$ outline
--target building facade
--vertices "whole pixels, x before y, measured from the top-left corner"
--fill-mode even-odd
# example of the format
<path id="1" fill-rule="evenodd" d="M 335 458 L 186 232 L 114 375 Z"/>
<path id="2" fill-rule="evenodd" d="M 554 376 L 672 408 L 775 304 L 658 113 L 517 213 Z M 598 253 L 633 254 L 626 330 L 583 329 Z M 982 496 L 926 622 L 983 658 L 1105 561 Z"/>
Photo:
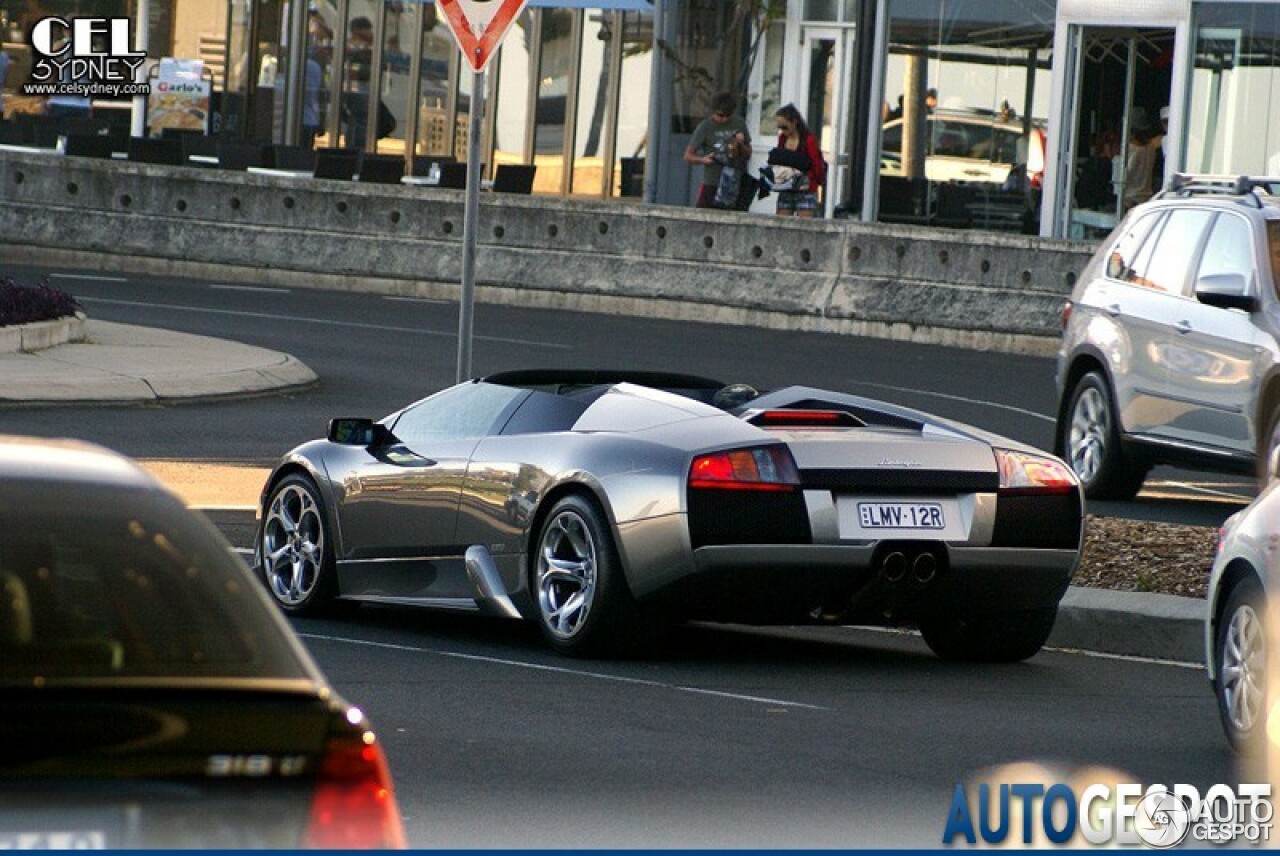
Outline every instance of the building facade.
<path id="1" fill-rule="evenodd" d="M 824 214 L 869 220 L 1095 239 L 1174 171 L 1280 175 L 1280 1 L 1154 0 L 1121 5 L 1105 0 L 714 0 L 531 0 L 483 78 L 486 108 L 482 133 L 486 172 L 503 163 L 535 164 L 534 193 L 691 204 L 701 174 L 681 156 L 716 90 L 735 91 L 754 137 L 753 166 L 763 165 L 774 142 L 773 112 L 795 103 L 819 139 L 829 166 Z M 43 15 L 117 15 L 146 20 L 149 56 L 202 59 L 214 80 L 218 132 L 260 141 L 351 147 L 420 159 L 464 158 L 475 80 L 429 0 L 0 0 L 0 31 L 12 56 L 8 90 L 22 77 L 23 30 Z M 764 198 L 752 208 L 768 214 L 774 201 Z"/>

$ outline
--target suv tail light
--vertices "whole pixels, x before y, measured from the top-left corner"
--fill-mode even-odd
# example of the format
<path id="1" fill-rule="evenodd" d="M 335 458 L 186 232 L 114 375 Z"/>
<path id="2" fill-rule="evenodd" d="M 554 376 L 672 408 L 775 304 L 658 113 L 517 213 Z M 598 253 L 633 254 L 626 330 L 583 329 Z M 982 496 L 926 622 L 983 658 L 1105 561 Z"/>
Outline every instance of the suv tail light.
<path id="1" fill-rule="evenodd" d="M 788 449 L 780 444 L 751 449 L 735 450 L 699 456 L 692 461 L 689 474 L 689 487 L 696 489 L 719 489 L 788 492 L 796 490 L 800 483 L 799 472 Z"/>
<path id="2" fill-rule="evenodd" d="M 1002 449 L 994 449 L 999 473 L 999 493 L 1005 495 L 1048 494 L 1065 494 L 1077 490 L 1077 479 L 1065 463 L 1055 458 Z"/>
<path id="3" fill-rule="evenodd" d="M 1070 300 L 1066 300 L 1062 306 L 1061 315 L 1061 323 L 1064 330 L 1068 327 L 1069 322 L 1073 309 L 1073 302 Z"/>
<path id="4" fill-rule="evenodd" d="M 380 745 L 371 730 L 328 737 L 311 808 L 305 847 L 319 849 L 403 849 L 407 846 L 402 821 L 396 801 L 387 763 Z"/>

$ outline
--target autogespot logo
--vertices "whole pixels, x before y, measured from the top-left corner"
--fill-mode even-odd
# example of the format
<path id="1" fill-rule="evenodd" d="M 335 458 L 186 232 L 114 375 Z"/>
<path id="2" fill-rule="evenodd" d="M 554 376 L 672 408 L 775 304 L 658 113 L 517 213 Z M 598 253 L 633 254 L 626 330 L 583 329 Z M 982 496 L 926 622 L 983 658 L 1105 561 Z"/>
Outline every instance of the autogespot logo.
<path id="1" fill-rule="evenodd" d="M 1269 842 L 1274 809 L 1270 801 L 1270 784 L 1214 785 L 1202 797 L 1194 786 L 1185 785 L 1144 787 L 1137 784 L 1089 785 L 1078 796 L 1071 786 L 1064 784 L 1019 783 L 998 785 L 982 784 L 970 790 L 957 783 L 942 837 L 942 844 L 1004 844 L 1012 838 L 1026 844 L 1144 845 L 1158 849 L 1173 848 L 1190 838 L 1199 845 L 1241 842 L 1257 845 Z"/>
<path id="2" fill-rule="evenodd" d="M 34 56 L 30 79 L 21 89 L 27 95 L 93 95 L 146 94 L 146 83 L 135 83 L 137 73 L 146 61 L 146 53 L 131 50 L 131 21 L 127 18 L 76 18 L 69 21 L 59 17 L 45 17 L 31 28 L 30 41 Z"/>

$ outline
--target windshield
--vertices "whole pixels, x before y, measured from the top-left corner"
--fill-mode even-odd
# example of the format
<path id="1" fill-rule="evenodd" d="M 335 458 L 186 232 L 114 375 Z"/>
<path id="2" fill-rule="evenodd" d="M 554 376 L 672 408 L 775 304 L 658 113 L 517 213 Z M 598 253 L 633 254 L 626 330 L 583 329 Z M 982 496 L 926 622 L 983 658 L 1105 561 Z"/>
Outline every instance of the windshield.
<path id="1" fill-rule="evenodd" d="M 246 569 L 230 553 L 217 534 L 168 497 L 149 490 L 93 488 L 78 484 L 37 486 L 11 483 L 0 485 L 0 506 L 5 508 L 5 525 L 0 531 L 0 681 L 66 677 L 87 678 L 253 677 L 299 679 L 312 677 Z"/>

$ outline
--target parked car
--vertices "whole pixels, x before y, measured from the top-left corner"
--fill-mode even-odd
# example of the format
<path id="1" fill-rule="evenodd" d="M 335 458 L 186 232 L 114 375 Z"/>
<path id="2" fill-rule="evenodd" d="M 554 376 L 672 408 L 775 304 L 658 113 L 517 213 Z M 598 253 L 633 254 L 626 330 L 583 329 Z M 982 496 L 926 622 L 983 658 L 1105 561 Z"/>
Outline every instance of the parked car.
<path id="1" fill-rule="evenodd" d="M 940 109 L 926 115 L 927 134 L 925 144 L 925 178 L 938 182 L 959 181 L 1005 184 L 1014 168 L 1020 169 L 1031 186 L 1039 188 L 1043 179 L 1046 133 L 1041 123 L 1032 122 L 1028 131 L 1021 120 L 1004 118 L 988 111 Z M 904 119 L 896 118 L 884 123 L 882 134 L 881 175 L 902 175 Z"/>
<path id="2" fill-rule="evenodd" d="M 1280 571 L 1274 546 L 1280 539 L 1280 483 L 1274 479 L 1280 472 L 1280 449 L 1270 457 L 1271 482 L 1250 506 L 1229 518 L 1221 528 L 1209 583 L 1205 629 L 1206 661 L 1222 724 L 1229 742 L 1239 751 L 1252 754 L 1261 751 L 1272 715 L 1268 693 L 1276 689 L 1269 673 L 1280 663 L 1273 636 L 1280 628 L 1275 618 L 1274 596 Z"/>
<path id="3" fill-rule="evenodd" d="M 124 457 L 78 442 L 0 437 L 0 715 L 7 745 L 0 762 L 0 849 L 403 847 L 404 834 L 385 757 L 364 715 L 336 695 L 243 563 L 211 526 Z"/>
<path id="4" fill-rule="evenodd" d="M 1046 640 L 1079 555 L 1083 504 L 1076 479 L 1062 462 L 1032 448 L 890 404 L 807 387 L 790 387 L 761 395 L 750 387 L 683 375 L 589 371 L 506 372 L 459 384 L 378 420 L 345 418 L 331 421 L 327 437 L 289 451 L 275 467 L 262 491 L 256 560 L 268 590 L 284 610 L 295 615 L 321 610 L 336 600 L 413 605 L 495 614 L 535 622 L 550 645 L 568 655 L 643 649 L 653 634 L 678 617 L 757 623 L 918 623 L 928 644 L 943 658 L 1015 661 L 1034 655 Z"/>
<path id="5" fill-rule="evenodd" d="M 1165 192 L 1132 210 L 1101 245 L 1080 276 L 1064 311 L 1064 330 L 1058 355 L 1057 380 L 1059 399 L 1055 451 L 1073 467 L 1090 498 L 1130 498 L 1138 492 L 1151 465 L 1162 463 L 1254 474 L 1280 441 L 1280 306 L 1276 265 L 1280 252 L 1280 204 L 1266 181 L 1176 175 Z"/>

